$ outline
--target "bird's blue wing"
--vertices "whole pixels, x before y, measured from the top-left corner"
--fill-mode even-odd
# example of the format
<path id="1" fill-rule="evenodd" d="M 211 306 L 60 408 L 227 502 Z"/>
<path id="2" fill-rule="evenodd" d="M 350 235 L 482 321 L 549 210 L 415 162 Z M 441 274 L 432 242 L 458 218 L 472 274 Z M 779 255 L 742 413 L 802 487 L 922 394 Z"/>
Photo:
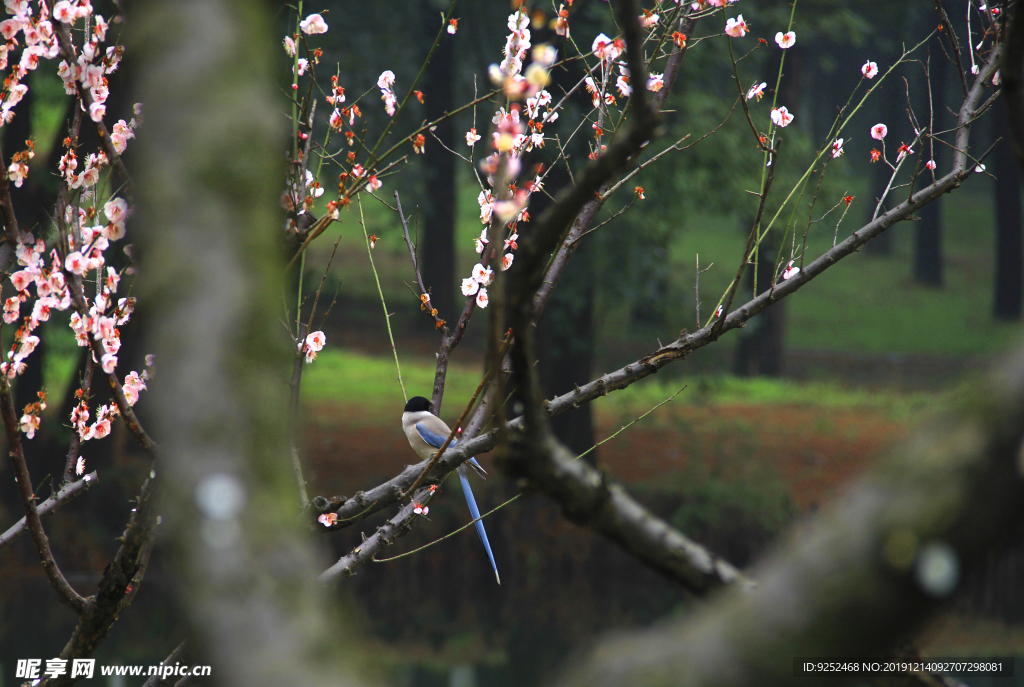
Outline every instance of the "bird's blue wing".
<path id="1" fill-rule="evenodd" d="M 429 445 L 435 448 L 440 448 L 444 443 L 447 437 L 435 433 L 426 427 L 424 423 L 421 422 L 414 425 L 421 438 Z M 471 457 L 468 461 L 474 468 L 482 478 L 486 479 L 486 473 L 480 464 L 476 461 L 475 457 Z M 457 439 L 453 439 L 450 445 L 454 445 L 458 443 Z"/>
<path id="2" fill-rule="evenodd" d="M 444 443 L 447 437 L 435 433 L 426 427 L 425 423 L 420 422 L 415 425 L 415 427 L 421 438 L 429 445 L 435 448 L 440 448 Z M 452 444 L 458 443 L 453 439 Z"/>
<path id="3" fill-rule="evenodd" d="M 480 512 L 474 497 L 464 465 L 458 467 L 458 473 L 472 518 L 476 521 L 474 524 L 477 532 L 484 546 L 496 576 L 499 586 L 500 584 L 500 579 L 494 558 L 487 536 L 483 522 L 480 518 Z"/>

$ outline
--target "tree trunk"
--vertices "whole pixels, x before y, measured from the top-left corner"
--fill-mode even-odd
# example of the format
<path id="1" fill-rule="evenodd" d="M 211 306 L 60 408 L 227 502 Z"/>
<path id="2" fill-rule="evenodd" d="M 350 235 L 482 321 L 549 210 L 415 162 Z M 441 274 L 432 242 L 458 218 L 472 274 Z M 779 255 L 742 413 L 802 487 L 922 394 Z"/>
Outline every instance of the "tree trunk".
<path id="1" fill-rule="evenodd" d="M 734 360 L 734 373 L 739 376 L 781 376 L 783 372 L 783 363 L 785 320 L 785 300 L 773 304 L 751 319 L 745 328 L 739 330 L 739 338 Z M 771 289 L 776 257 L 777 253 L 773 246 L 761 244 L 757 268 L 748 267 L 744 277 L 744 284 L 740 290 L 741 302 L 753 291 L 755 270 L 757 277 L 757 294 Z"/>
<path id="2" fill-rule="evenodd" d="M 997 103 L 995 115 L 996 135 L 1005 138 L 998 145 L 993 156 L 993 172 L 997 179 L 995 189 L 997 222 L 994 309 L 995 319 L 1017 322 L 1021 317 L 1024 282 L 1024 244 L 1022 240 L 1022 226 L 1021 179 L 1009 141 L 1009 119 L 1005 103 Z"/>
<path id="3" fill-rule="evenodd" d="M 455 158 L 428 135 L 427 152 L 419 162 L 423 165 L 423 191 L 421 237 L 419 246 L 421 274 L 427 288 L 431 290 L 431 298 L 441 317 L 451 322 L 457 319 L 455 300 L 455 248 L 454 244 L 456 196 L 455 183 Z M 423 86 L 424 100 L 424 116 L 429 122 L 437 119 L 452 108 L 454 76 L 454 49 L 456 37 L 446 35 L 438 44 L 426 73 Z M 436 126 L 433 134 L 451 148 L 456 149 L 453 119 L 449 118 Z M 432 3 L 428 0 L 423 2 L 424 26 L 429 31 L 428 43 L 434 39 L 437 23 L 437 13 Z"/>

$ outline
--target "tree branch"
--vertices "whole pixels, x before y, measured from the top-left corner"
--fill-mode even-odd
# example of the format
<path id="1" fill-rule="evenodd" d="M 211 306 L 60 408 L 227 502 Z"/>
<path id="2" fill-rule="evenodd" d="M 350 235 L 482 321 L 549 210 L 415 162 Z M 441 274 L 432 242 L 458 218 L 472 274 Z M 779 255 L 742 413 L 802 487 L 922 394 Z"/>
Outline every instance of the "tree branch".
<path id="1" fill-rule="evenodd" d="M 66 580 L 55 561 L 37 509 L 31 480 L 22 447 L 18 419 L 14 409 L 9 382 L 4 376 L 0 381 L 0 409 L 19 492 L 26 515 L 26 521 L 45 573 L 61 602 L 67 605 L 80 615 L 84 614 L 89 606 L 89 602 L 75 591 Z"/>
<path id="2" fill-rule="evenodd" d="M 95 471 L 84 476 L 79 480 L 67 483 L 55 494 L 36 506 L 36 512 L 40 516 L 56 510 L 93 486 L 98 479 L 98 475 Z M 26 518 L 24 517 L 0 535 L 0 549 L 13 541 L 26 531 Z"/>
<path id="3" fill-rule="evenodd" d="M 60 658 L 67 660 L 92 657 L 123 609 L 129 605 L 137 592 L 146 569 L 153 544 L 155 528 L 159 521 L 155 512 L 152 479 L 146 479 L 141 488 L 139 496 L 125 530 L 119 540 L 120 545 L 112 561 L 108 564 L 98 585 L 96 595 L 89 597 L 89 608 L 81 616 L 71 637 L 61 653 Z M 79 678 L 72 679 L 68 673 L 57 678 L 45 680 L 40 687 L 66 687 L 75 683 Z"/>

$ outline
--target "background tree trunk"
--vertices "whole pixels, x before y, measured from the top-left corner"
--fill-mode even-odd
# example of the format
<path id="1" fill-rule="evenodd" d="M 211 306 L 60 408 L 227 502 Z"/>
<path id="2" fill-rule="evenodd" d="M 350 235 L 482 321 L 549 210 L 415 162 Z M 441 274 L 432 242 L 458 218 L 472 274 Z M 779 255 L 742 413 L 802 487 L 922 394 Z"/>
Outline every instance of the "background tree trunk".
<path id="1" fill-rule="evenodd" d="M 942 197 L 925 206 L 918 214 L 921 219 L 915 223 L 914 262 L 913 275 L 916 283 L 940 288 L 944 283 L 944 269 L 942 245 L 942 226 L 941 217 Z M 930 66 L 931 75 L 932 101 L 934 105 L 934 128 L 941 131 L 950 118 L 946 116 L 945 101 L 947 76 L 949 72 L 947 58 L 937 49 L 932 55 Z M 926 123 L 920 118 L 927 115 L 927 102 L 922 100 L 922 105 L 918 105 L 918 120 L 923 127 Z M 930 176 L 926 175 L 919 179 L 920 184 L 926 184 Z M 924 155 L 926 148 L 921 148 L 917 153 Z"/>
<path id="2" fill-rule="evenodd" d="M 734 360 L 734 373 L 740 376 L 781 376 L 783 372 L 785 317 L 785 300 L 776 302 L 754 317 L 740 332 Z M 757 267 L 757 293 L 759 294 L 771 288 L 777 252 L 773 246 L 762 244 Z M 749 267 L 746 271 L 740 293 L 744 297 L 751 293 L 754 286 L 755 268 Z"/>
<path id="3" fill-rule="evenodd" d="M 1024 280 L 1024 239 L 1022 229 L 1021 179 L 1009 140 L 1010 132 L 1008 112 L 1005 103 L 996 103 L 995 122 L 996 136 L 1004 137 L 993 154 L 993 172 L 996 177 L 995 194 L 997 222 L 994 309 L 994 317 L 999 320 L 1014 321 L 1021 319 Z"/>
<path id="4" fill-rule="evenodd" d="M 427 152 L 419 161 L 423 166 L 423 202 L 421 206 L 419 251 L 422 277 L 427 288 L 432 290 L 431 298 L 441 317 L 453 322 L 457 317 L 455 302 L 455 212 L 457 200 L 455 186 L 455 158 L 428 135 Z M 433 121 L 452 108 L 454 93 L 454 48 L 457 37 L 446 36 L 438 44 L 423 81 L 424 115 L 428 121 Z M 437 27 L 437 10 L 430 0 L 422 2 L 424 36 L 427 47 L 433 41 Z M 436 126 L 433 134 L 451 148 L 456 149 L 454 120 L 449 118 Z"/>

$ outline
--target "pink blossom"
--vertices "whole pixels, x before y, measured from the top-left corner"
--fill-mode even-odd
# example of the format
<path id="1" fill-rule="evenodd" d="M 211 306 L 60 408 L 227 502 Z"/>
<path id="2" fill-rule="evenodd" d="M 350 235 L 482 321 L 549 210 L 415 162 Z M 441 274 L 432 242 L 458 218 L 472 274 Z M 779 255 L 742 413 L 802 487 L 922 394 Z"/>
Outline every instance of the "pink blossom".
<path id="1" fill-rule="evenodd" d="M 925 166 L 930 170 L 935 170 L 937 166 L 934 160 L 928 160 Z"/>
<path id="2" fill-rule="evenodd" d="M 472 128 L 466 133 L 465 138 L 468 146 L 473 147 L 476 141 L 481 140 L 481 137 L 477 132 L 476 128 Z"/>
<path id="3" fill-rule="evenodd" d="M 763 97 L 765 89 L 767 85 L 764 81 L 760 85 L 756 85 L 751 87 L 747 92 L 746 99 L 749 100 L 755 97 L 759 100 Z"/>
<path id="4" fill-rule="evenodd" d="M 305 18 L 299 25 L 302 32 L 308 35 L 321 34 L 328 32 L 328 26 L 320 14 L 314 13 Z"/>
<path id="5" fill-rule="evenodd" d="M 322 350 L 326 343 L 326 337 L 323 331 L 316 331 L 309 334 L 306 338 L 306 346 L 314 351 L 318 351 Z"/>
<path id="6" fill-rule="evenodd" d="M 11 282 L 17 291 L 25 291 L 30 284 L 34 282 L 36 270 L 25 269 L 14 273 L 11 276 Z"/>
<path id="7" fill-rule="evenodd" d="M 794 115 L 789 112 L 787 108 L 784 106 L 782 107 L 776 108 L 771 111 L 771 118 L 774 123 L 780 127 L 786 127 L 793 121 Z"/>
<path id="8" fill-rule="evenodd" d="M 489 300 L 488 294 L 486 288 L 481 287 L 477 293 L 476 298 L 476 302 L 477 306 L 483 309 L 487 307 Z"/>
<path id="9" fill-rule="evenodd" d="M 472 274 L 473 278 L 482 285 L 486 286 L 490 285 L 493 280 L 493 270 L 485 267 L 482 264 L 478 263 L 473 267 Z"/>
<path id="10" fill-rule="evenodd" d="M 787 280 L 793 277 L 800 272 L 800 268 L 793 265 L 795 261 L 791 260 L 787 265 L 782 275 L 783 280 Z"/>
<path id="11" fill-rule="evenodd" d="M 118 359 L 116 355 L 111 353 L 107 353 L 102 356 L 101 365 L 105 373 L 112 374 L 116 367 Z"/>
<path id="12" fill-rule="evenodd" d="M 103 118 L 106 112 L 106 108 L 105 104 L 98 102 L 93 102 L 90 106 L 89 110 L 90 118 L 95 122 L 100 122 Z"/>
<path id="13" fill-rule="evenodd" d="M 28 439 L 34 438 L 35 433 L 38 429 L 40 425 L 40 419 L 38 415 L 31 415 L 27 414 L 22 416 L 20 423 L 20 428 L 23 433 L 25 433 Z"/>
<path id="14" fill-rule="evenodd" d="M 103 419 L 97 421 L 90 429 L 90 438 L 95 439 L 101 439 L 109 435 L 111 430 L 111 421 L 108 419 Z"/>
<path id="15" fill-rule="evenodd" d="M 877 140 L 883 140 L 887 134 L 887 129 L 886 124 L 880 123 L 871 127 L 871 137 Z"/>
<path id="16" fill-rule="evenodd" d="M 624 44 L 620 41 L 614 41 L 602 32 L 594 40 L 592 44 L 592 50 L 596 56 L 602 61 L 613 61 L 619 57 L 622 53 Z"/>
<path id="17" fill-rule="evenodd" d="M 377 83 L 378 87 L 382 90 L 390 90 L 395 82 L 395 74 L 390 70 L 384 70 L 379 77 Z"/>
<path id="18" fill-rule="evenodd" d="M 514 254 L 510 253 L 506 253 L 502 258 L 500 266 L 500 270 L 504 271 L 510 268 L 513 262 L 514 258 Z"/>
<path id="19" fill-rule="evenodd" d="M 725 29 L 726 34 L 735 38 L 743 37 L 750 29 L 743 19 L 742 15 L 739 15 L 735 18 L 728 18 Z"/>
<path id="20" fill-rule="evenodd" d="M 791 47 L 795 44 L 796 36 L 794 31 L 790 31 L 786 33 L 778 32 L 775 37 L 775 40 L 781 49 L 787 49 Z"/>
<path id="21" fill-rule="evenodd" d="M 865 78 L 871 79 L 878 74 L 878 68 L 876 63 L 869 60 L 865 62 L 861 69 L 862 73 Z"/>

